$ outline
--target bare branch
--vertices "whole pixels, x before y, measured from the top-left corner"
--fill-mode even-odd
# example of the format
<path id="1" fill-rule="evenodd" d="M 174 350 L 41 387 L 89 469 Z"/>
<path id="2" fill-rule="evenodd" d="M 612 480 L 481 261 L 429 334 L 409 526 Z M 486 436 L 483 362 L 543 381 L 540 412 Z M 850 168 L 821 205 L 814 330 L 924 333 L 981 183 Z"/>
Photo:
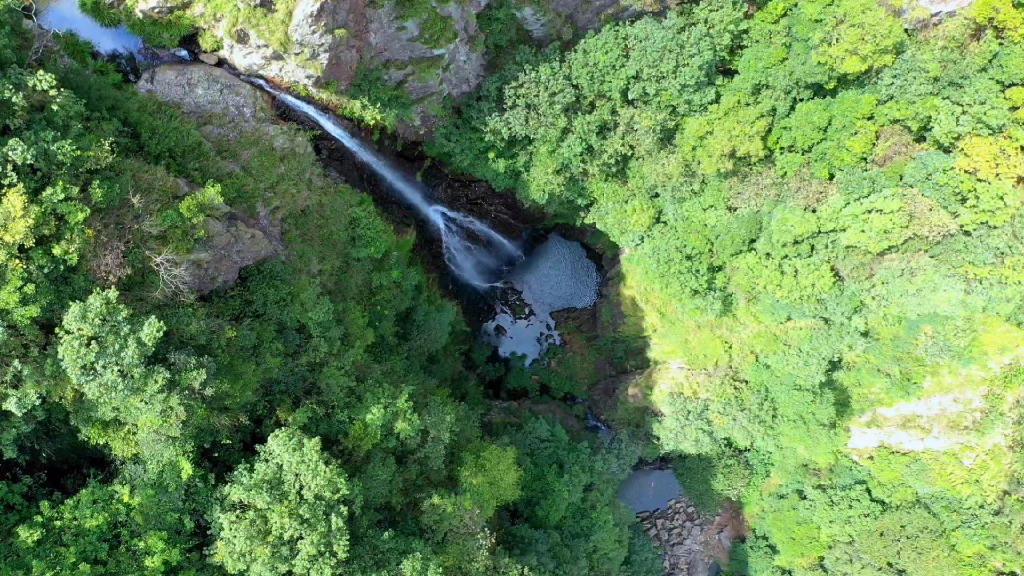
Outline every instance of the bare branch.
<path id="1" fill-rule="evenodd" d="M 193 279 L 189 270 L 188 258 L 167 252 L 155 253 L 146 251 L 151 261 L 151 265 L 158 274 L 160 284 L 155 295 L 186 301 L 193 299 L 195 295 L 191 287 Z"/>

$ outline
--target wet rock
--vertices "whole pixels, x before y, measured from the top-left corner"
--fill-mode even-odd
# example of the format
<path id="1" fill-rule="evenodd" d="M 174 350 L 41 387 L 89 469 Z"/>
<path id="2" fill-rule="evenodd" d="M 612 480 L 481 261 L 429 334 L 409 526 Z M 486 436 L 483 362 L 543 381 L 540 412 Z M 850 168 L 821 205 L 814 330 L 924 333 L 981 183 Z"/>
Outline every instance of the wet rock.
<path id="1" fill-rule="evenodd" d="M 661 549 L 664 576 L 693 575 L 706 575 L 713 565 L 727 566 L 731 547 L 734 541 L 745 537 L 747 530 L 739 509 L 734 505 L 728 504 L 714 517 L 701 517 L 685 496 L 681 495 L 672 499 L 664 508 L 643 513 L 643 525 L 653 545 Z M 686 511 L 692 512 L 692 520 L 687 518 Z"/>
<path id="2" fill-rule="evenodd" d="M 199 56 L 199 60 L 208 65 L 212 66 L 216 66 L 219 61 L 219 57 L 214 54 L 204 53 Z"/>
<path id="3" fill-rule="evenodd" d="M 688 564 L 686 567 L 686 573 L 693 575 L 704 575 L 708 574 L 710 566 L 710 560 L 701 554 L 695 554 L 689 558 Z"/>

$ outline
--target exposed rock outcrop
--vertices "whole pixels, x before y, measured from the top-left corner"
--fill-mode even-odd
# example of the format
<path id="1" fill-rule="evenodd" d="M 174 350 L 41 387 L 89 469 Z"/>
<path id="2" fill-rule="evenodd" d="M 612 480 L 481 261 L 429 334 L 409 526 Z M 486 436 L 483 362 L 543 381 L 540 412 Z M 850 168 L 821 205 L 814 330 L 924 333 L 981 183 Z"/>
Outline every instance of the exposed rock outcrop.
<path id="1" fill-rule="evenodd" d="M 954 13 L 965 8 L 971 4 L 974 0 L 918 0 L 917 5 L 929 12 L 932 17 L 936 17 Z"/>
<path id="2" fill-rule="evenodd" d="M 477 24 L 477 16 L 491 0 L 427 0 L 412 2 L 349 0 L 298 0 L 294 3 L 247 0 L 245 9 L 260 14 L 259 19 L 218 14 L 202 0 L 142 0 L 149 15 L 165 14 L 184 7 L 220 42 L 219 56 L 243 73 L 279 79 L 287 83 L 315 87 L 333 85 L 343 89 L 350 86 L 359 69 L 376 69 L 385 83 L 402 88 L 414 103 L 414 119 L 398 126 L 405 137 L 422 138 L 432 129 L 433 115 L 445 97 L 458 97 L 476 88 L 485 76 L 484 36 Z M 644 11 L 662 10 L 667 3 L 663 0 L 632 4 L 614 0 L 554 0 L 534 3 L 516 0 L 515 14 L 539 44 L 546 44 L 558 38 L 573 38 L 610 20 L 633 17 Z M 279 22 L 271 28 L 267 21 Z"/>
<path id="3" fill-rule="evenodd" d="M 292 13 L 287 31 L 289 41 L 285 46 L 262 37 L 258 31 L 241 26 L 234 27 L 232 20 L 221 20 L 210 29 L 221 41 L 223 47 L 219 55 L 242 72 L 281 79 L 286 82 L 311 86 L 318 85 L 325 81 L 334 81 L 346 86 L 353 77 L 358 58 L 359 34 L 355 34 L 363 25 L 361 21 L 365 5 L 365 0 L 299 0 Z M 197 8 L 201 19 L 205 9 L 201 3 Z"/>
<path id="4" fill-rule="evenodd" d="M 264 92 L 246 83 L 223 69 L 199 64 L 169 64 L 147 70 L 135 87 L 141 92 L 153 94 L 160 100 L 177 105 L 187 114 L 203 124 L 202 133 L 209 139 L 235 138 L 248 134 L 259 133 L 261 138 L 270 142 L 279 150 L 292 150 L 311 153 L 313 148 L 306 137 L 287 127 L 277 124 L 270 97 Z"/>
<path id="5" fill-rule="evenodd" d="M 235 138 L 255 134 L 270 141 L 277 148 L 312 152 L 309 142 L 295 131 L 276 124 L 271 103 L 265 93 L 244 82 L 222 69 L 200 64 L 162 65 L 147 72 L 137 85 L 138 90 L 180 107 L 184 112 L 203 124 L 201 131 L 208 139 Z M 265 261 L 282 252 L 281 225 L 278 218 L 261 207 L 256 218 L 222 205 L 218 216 L 206 218 L 203 226 L 205 234 L 190 254 L 177 256 L 164 254 L 154 257 L 154 264 L 170 292 L 203 294 L 233 284 L 244 267 Z M 194 184 L 179 179 L 178 183 L 183 195 L 198 189 Z"/>
<path id="6" fill-rule="evenodd" d="M 207 218 L 204 223 L 205 237 L 186 259 L 188 288 L 198 294 L 204 294 L 216 289 L 232 285 L 237 281 L 240 270 L 247 266 L 265 261 L 276 255 L 282 248 L 280 241 L 281 235 L 280 224 L 272 222 L 266 210 L 261 210 L 259 219 L 254 221 L 237 211 L 231 211 L 219 218 Z"/>
<path id="7" fill-rule="evenodd" d="M 402 86 L 417 104 L 420 120 L 408 127 L 411 135 L 429 129 L 428 110 L 439 104 L 445 95 L 459 96 L 475 88 L 484 76 L 484 63 L 475 16 L 486 4 L 486 0 L 466 0 L 434 5 L 418 14 L 404 13 L 394 1 L 371 5 L 364 0 L 299 0 L 290 16 L 286 43 L 267 37 L 253 26 L 238 25 L 228 18 L 208 24 L 223 46 L 218 55 L 244 73 L 276 78 L 288 83 L 316 87 L 331 83 L 341 88 L 349 87 L 359 67 L 379 68 L 388 82 Z M 199 2 L 191 11 L 203 22 L 215 20 Z M 269 3 L 268 13 L 276 9 Z"/>
<path id="8" fill-rule="evenodd" d="M 221 116 L 231 120 L 241 131 L 259 123 L 266 123 L 273 119 L 273 110 L 268 96 L 261 91 L 243 82 L 225 70 L 213 67 L 189 64 L 173 64 L 156 67 L 145 72 L 135 88 L 140 92 L 153 94 L 160 100 L 177 105 L 187 114 L 199 120 L 206 120 L 214 116 Z"/>
<path id="9" fill-rule="evenodd" d="M 729 552 L 734 542 L 745 537 L 747 529 L 739 510 L 734 505 L 727 505 L 714 516 L 704 516 L 683 496 L 671 501 L 666 509 L 639 513 L 637 517 L 654 546 L 662 548 L 663 576 L 706 576 L 714 562 L 725 567 L 729 560 Z"/>

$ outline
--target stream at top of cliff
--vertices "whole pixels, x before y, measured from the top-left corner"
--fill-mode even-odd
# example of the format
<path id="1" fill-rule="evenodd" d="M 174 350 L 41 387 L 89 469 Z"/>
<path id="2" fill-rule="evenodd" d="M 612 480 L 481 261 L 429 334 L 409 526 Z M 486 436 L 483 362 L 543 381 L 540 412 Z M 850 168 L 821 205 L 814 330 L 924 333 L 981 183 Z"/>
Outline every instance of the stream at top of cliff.
<path id="1" fill-rule="evenodd" d="M 138 80 L 142 68 L 158 65 L 162 63 L 188 61 L 194 60 L 193 55 L 183 48 L 177 48 L 170 50 L 154 50 L 147 46 L 141 38 L 127 29 L 124 25 L 113 27 L 104 26 L 83 12 L 79 6 L 77 0 L 36 0 L 28 4 L 23 5 L 22 10 L 25 16 L 33 20 L 42 28 L 54 34 L 74 34 L 79 38 L 90 43 L 98 54 L 107 60 L 113 62 L 125 78 L 133 82 Z"/>
<path id="2" fill-rule="evenodd" d="M 34 18 L 41 27 L 56 33 L 73 33 L 82 39 L 91 43 L 98 52 L 108 56 L 116 53 L 125 54 L 141 54 L 144 47 L 142 39 L 128 31 L 125 26 L 105 27 L 81 11 L 76 0 L 41 0 L 34 3 Z"/>

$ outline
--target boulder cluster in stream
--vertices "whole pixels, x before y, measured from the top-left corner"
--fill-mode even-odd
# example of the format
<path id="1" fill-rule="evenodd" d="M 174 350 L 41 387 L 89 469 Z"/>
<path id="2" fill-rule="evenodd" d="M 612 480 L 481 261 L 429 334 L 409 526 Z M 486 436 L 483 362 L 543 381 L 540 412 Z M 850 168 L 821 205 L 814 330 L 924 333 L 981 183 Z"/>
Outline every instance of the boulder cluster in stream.
<path id="1" fill-rule="evenodd" d="M 684 495 L 671 500 L 665 509 L 640 513 L 636 516 L 654 546 L 661 549 L 663 576 L 704 576 L 721 572 L 719 566 L 728 564 L 730 550 L 734 541 L 746 537 L 746 528 L 740 513 L 733 505 L 727 505 L 714 516 L 703 516 Z"/>

